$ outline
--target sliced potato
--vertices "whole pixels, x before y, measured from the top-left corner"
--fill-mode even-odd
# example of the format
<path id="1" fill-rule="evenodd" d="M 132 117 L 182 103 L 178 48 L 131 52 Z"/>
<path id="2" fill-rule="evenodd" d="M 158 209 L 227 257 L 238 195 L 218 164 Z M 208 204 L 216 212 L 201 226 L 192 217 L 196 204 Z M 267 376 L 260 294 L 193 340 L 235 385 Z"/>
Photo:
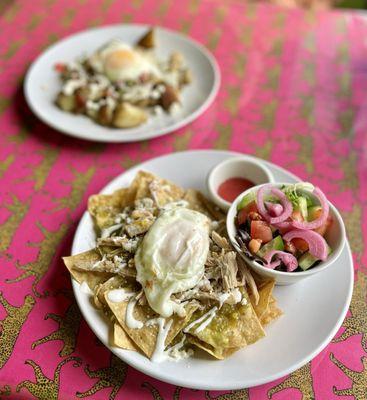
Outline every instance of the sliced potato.
<path id="1" fill-rule="evenodd" d="M 114 110 L 110 107 L 107 105 L 103 105 L 99 110 L 96 119 L 99 124 L 104 125 L 111 125 L 113 118 Z"/>
<path id="2" fill-rule="evenodd" d="M 178 52 L 174 52 L 170 55 L 169 62 L 169 67 L 170 71 L 178 70 L 183 66 L 183 62 L 184 60 L 182 54 Z"/>
<path id="3" fill-rule="evenodd" d="M 137 46 L 144 47 L 142 48 L 150 49 L 155 47 L 155 32 L 153 28 L 152 28 L 137 42 Z"/>
<path id="4" fill-rule="evenodd" d="M 140 108 L 125 102 L 126 103 L 120 103 L 116 108 L 113 116 L 112 125 L 118 128 L 128 128 L 137 126 L 147 121 L 147 115 L 145 111 Z"/>
<path id="5" fill-rule="evenodd" d="M 72 112 L 75 110 L 76 106 L 76 100 L 74 95 L 65 95 L 64 93 L 60 92 L 57 97 L 56 99 L 56 103 L 58 107 L 64 111 L 68 112 Z"/>
<path id="6" fill-rule="evenodd" d="M 160 101 L 162 108 L 167 111 L 169 110 L 173 103 L 178 103 L 180 102 L 178 93 L 173 86 L 169 85 L 164 85 L 166 86 L 166 90 L 162 93 Z"/>
<path id="7" fill-rule="evenodd" d="M 91 118 L 93 119 L 97 119 L 98 115 L 98 111 L 99 111 L 98 109 L 90 108 L 87 107 L 85 110 L 86 115 L 87 115 Z"/>
<path id="8" fill-rule="evenodd" d="M 191 83 L 193 79 L 191 71 L 189 69 L 185 69 L 182 73 L 180 77 L 180 85 L 183 86 Z"/>
<path id="9" fill-rule="evenodd" d="M 84 112 L 86 108 L 86 104 L 89 97 L 89 91 L 88 87 L 84 86 L 77 89 L 76 88 L 75 95 L 75 99 L 76 103 L 75 106 L 76 112 L 82 113 Z"/>

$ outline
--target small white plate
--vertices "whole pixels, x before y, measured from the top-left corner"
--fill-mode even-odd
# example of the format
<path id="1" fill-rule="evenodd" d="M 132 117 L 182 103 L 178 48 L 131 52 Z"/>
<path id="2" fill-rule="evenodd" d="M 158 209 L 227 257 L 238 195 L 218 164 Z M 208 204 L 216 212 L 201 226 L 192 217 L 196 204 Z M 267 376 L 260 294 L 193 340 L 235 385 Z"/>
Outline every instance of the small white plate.
<path id="1" fill-rule="evenodd" d="M 90 140 L 106 142 L 127 142 L 144 140 L 167 134 L 191 122 L 204 112 L 214 100 L 220 85 L 220 70 L 214 57 L 204 46 L 185 36 L 170 30 L 161 27 L 157 28 L 157 56 L 164 59 L 174 51 L 180 51 L 192 72 L 193 76 L 193 82 L 182 90 L 182 109 L 172 116 L 167 114 L 151 117 L 148 122 L 139 127 L 130 129 L 118 129 L 110 128 L 99 125 L 86 116 L 73 114 L 61 111 L 54 103 L 56 97 L 61 87 L 61 83 L 57 74 L 54 69 L 55 63 L 71 61 L 83 55 L 90 54 L 102 45 L 114 38 L 119 38 L 130 44 L 135 44 L 137 40 L 149 29 L 149 25 L 131 24 L 119 24 L 92 29 L 75 34 L 58 42 L 46 50 L 31 66 L 27 73 L 24 84 L 24 90 L 26 101 L 34 113 L 44 122 L 54 128 L 68 135 Z"/>
<path id="2" fill-rule="evenodd" d="M 75 296 L 84 317 L 91 328 L 102 342 L 115 354 L 130 365 L 146 374 L 161 380 L 184 387 L 213 390 L 227 390 L 251 387 L 272 381 L 296 370 L 312 359 L 325 348 L 340 327 L 349 307 L 353 286 L 353 267 L 351 251 L 347 242 L 341 254 L 333 267 L 291 286 L 275 287 L 275 296 L 285 314 L 266 328 L 267 336 L 256 343 L 239 351 L 226 360 L 218 361 L 208 357 L 202 356 L 176 362 L 153 363 L 141 354 L 112 347 L 108 343 L 108 325 L 101 313 L 92 306 L 88 295 L 81 290 L 78 283 L 72 282 Z M 208 151 L 193 151 L 171 154 L 150 160 L 123 173 L 106 186 L 102 193 L 109 193 L 121 187 L 128 186 L 138 170 L 143 169 L 168 179 L 186 188 L 192 187 L 199 189 L 207 194 L 205 180 L 208 173 L 215 165 L 227 158 L 240 155 L 232 152 L 206 150 Z M 76 232 L 72 248 L 72 255 L 92 248 L 95 238 L 92 221 L 88 213 L 84 213 Z M 285 170 L 262 160 L 274 175 L 275 181 L 284 182 L 296 182 L 298 178 Z"/>

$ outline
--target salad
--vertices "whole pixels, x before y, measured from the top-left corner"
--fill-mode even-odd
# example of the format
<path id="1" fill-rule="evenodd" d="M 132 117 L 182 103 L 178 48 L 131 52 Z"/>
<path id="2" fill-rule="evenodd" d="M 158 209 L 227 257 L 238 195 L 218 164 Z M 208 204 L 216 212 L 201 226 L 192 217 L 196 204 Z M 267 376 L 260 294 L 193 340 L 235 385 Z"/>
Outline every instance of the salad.
<path id="1" fill-rule="evenodd" d="M 323 192 L 318 188 L 309 183 L 304 182 L 295 184 L 283 185 L 266 184 L 257 189 L 251 191 L 242 198 L 237 207 L 236 224 L 237 232 L 236 239 L 242 250 L 247 257 L 258 262 L 267 268 L 287 272 L 298 272 L 305 271 L 316 266 L 319 262 L 327 260 L 332 250 L 326 241 L 325 237 L 332 223 L 332 219 L 329 213 L 329 204 Z"/>

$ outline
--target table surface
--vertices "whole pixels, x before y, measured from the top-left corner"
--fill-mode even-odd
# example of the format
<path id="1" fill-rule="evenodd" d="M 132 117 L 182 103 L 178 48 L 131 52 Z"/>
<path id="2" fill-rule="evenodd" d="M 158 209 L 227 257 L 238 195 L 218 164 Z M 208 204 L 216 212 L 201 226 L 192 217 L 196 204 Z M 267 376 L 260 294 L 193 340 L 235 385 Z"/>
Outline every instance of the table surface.
<path id="1" fill-rule="evenodd" d="M 367 399 L 367 252 L 365 246 L 367 231 L 367 22 L 360 14 L 343 12 L 313 14 L 298 10 L 289 10 L 267 5 L 247 5 L 242 2 L 216 1 L 132 0 L 128 2 L 109 0 L 56 0 L 4 1 L 0 5 L 0 200 L 0 317 L 2 328 L 0 343 L 0 398 L 29 399 L 67 399 L 80 397 L 94 399 L 275 399 L 363 399 Z M 150 378 L 125 365 L 100 344 L 81 316 L 72 294 L 69 277 L 62 265 L 60 257 L 69 253 L 76 226 L 86 206 L 88 196 L 97 192 L 114 177 L 136 163 L 170 152 L 198 148 L 230 149 L 267 159 L 320 186 L 342 213 L 346 224 L 356 269 L 355 288 L 349 313 L 337 335 L 327 348 L 309 364 L 285 378 L 259 387 L 226 393 L 195 391 L 172 386 Z M 22 81 L 28 65 L 50 44 L 73 32 L 101 24 L 139 22 L 163 25 L 184 32 L 206 45 L 215 55 L 222 69 L 223 82 L 216 102 L 206 113 L 188 127 L 165 137 L 138 143 L 116 145 L 84 142 L 65 137 L 38 121 L 27 108 L 22 93 Z"/>

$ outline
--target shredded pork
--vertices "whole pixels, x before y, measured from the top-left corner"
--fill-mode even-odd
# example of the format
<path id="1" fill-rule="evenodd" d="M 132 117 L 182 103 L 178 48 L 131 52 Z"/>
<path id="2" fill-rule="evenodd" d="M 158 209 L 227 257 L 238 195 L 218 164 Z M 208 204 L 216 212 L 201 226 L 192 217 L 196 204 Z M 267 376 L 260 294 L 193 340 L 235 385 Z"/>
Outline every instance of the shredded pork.
<path id="1" fill-rule="evenodd" d="M 89 270 L 107 272 L 126 277 L 136 277 L 134 258 L 135 253 L 143 237 L 160 213 L 168 207 L 178 204 L 183 207 L 187 206 L 189 202 L 176 200 L 172 203 L 168 202 L 172 200 L 170 191 L 153 180 L 147 189 L 151 196 L 136 200 L 132 206 L 125 207 L 115 218 L 115 224 L 119 224 L 118 228 L 107 228 L 105 235 L 97 239 L 97 248 L 101 255 L 102 259 L 94 264 Z M 238 288 L 247 284 L 258 302 L 258 294 L 255 281 L 242 260 L 232 248 L 225 234 L 225 225 L 223 220 L 217 221 L 211 221 L 210 246 L 208 255 L 205 265 L 204 275 L 195 287 L 184 292 L 173 294 L 173 299 L 179 303 L 199 301 L 201 305 L 210 302 L 218 302 L 220 308 L 225 303 L 234 304 L 242 300 L 242 295 Z M 148 304 L 143 291 L 136 297 L 141 305 Z"/>

